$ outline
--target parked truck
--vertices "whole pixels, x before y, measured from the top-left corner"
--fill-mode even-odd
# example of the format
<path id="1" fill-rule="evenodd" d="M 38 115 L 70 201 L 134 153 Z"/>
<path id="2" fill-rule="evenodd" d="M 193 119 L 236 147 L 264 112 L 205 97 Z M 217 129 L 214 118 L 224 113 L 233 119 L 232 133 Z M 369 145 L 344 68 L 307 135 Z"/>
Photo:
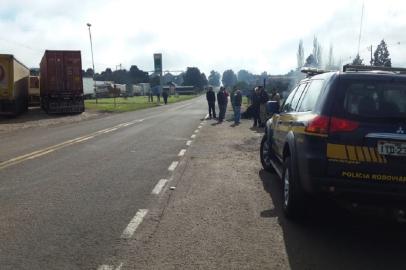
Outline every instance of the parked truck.
<path id="1" fill-rule="evenodd" d="M 64 51 L 46 50 L 40 64 L 40 77 L 41 81 L 40 85 L 41 107 L 48 113 L 82 113 L 84 110 L 84 96 L 82 75 L 81 52 L 79 51 Z"/>
<path id="2" fill-rule="evenodd" d="M 28 108 L 28 80 L 30 73 L 29 69 L 23 64 L 16 59 L 13 55 L 5 54 L 0 54 L 0 114 L 7 115 L 17 115 L 27 110 Z"/>
<path id="3" fill-rule="evenodd" d="M 40 83 L 39 76 L 30 76 L 29 79 L 29 88 L 28 92 L 29 100 L 29 105 L 32 106 L 36 106 L 40 105 Z"/>

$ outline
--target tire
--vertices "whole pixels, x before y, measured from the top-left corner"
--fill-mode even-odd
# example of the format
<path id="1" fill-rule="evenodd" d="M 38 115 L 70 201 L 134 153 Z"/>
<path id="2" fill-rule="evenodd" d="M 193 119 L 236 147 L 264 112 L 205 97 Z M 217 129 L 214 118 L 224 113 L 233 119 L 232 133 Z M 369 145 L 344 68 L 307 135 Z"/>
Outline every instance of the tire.
<path id="1" fill-rule="evenodd" d="M 274 173 L 275 171 L 270 161 L 271 161 L 271 152 L 272 150 L 268 142 L 266 133 L 264 135 L 261 141 L 260 152 L 260 158 L 263 169 L 269 172 Z"/>
<path id="2" fill-rule="evenodd" d="M 286 157 L 284 162 L 282 178 L 283 190 L 283 211 L 286 217 L 290 219 L 295 220 L 302 218 L 305 214 L 306 208 L 306 204 L 305 195 L 303 190 L 297 178 L 297 174 L 294 170 L 292 164 L 290 156 Z"/>

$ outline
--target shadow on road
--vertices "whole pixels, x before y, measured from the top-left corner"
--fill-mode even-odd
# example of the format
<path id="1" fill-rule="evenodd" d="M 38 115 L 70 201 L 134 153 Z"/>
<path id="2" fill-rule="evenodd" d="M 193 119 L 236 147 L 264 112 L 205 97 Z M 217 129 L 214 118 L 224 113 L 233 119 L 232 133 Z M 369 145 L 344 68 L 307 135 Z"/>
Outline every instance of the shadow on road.
<path id="1" fill-rule="evenodd" d="M 20 115 L 14 117 L 6 116 L 0 116 L 0 124 L 6 124 L 23 123 L 27 123 L 32 121 L 36 121 L 44 119 L 54 119 L 61 118 L 68 115 L 73 115 L 71 114 L 47 114 L 39 107 L 30 107 L 28 111 Z"/>
<path id="2" fill-rule="evenodd" d="M 284 218 L 282 211 L 282 185 L 279 178 L 275 175 L 262 170 L 259 174 L 265 190 L 269 193 L 275 208 L 262 211 L 260 216 L 266 218 L 277 217 L 282 228 L 285 245 L 291 269 L 394 269 L 406 269 L 405 255 L 406 249 L 406 226 L 376 215 L 363 215 L 350 211 L 338 206 L 332 201 L 314 202 L 306 219 L 299 223 L 294 223 Z"/>

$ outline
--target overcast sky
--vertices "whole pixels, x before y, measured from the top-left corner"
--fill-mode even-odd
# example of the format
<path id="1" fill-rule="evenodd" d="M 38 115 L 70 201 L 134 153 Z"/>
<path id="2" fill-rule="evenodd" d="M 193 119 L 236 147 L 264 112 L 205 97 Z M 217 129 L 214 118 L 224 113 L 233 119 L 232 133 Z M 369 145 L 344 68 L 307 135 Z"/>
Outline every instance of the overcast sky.
<path id="1" fill-rule="evenodd" d="M 299 40 L 303 38 L 306 56 L 311 53 L 313 37 L 317 36 L 323 48 L 323 54 L 326 59 L 329 48 L 333 44 L 335 59 L 351 60 L 357 53 L 361 18 L 362 2 L 365 6 L 360 49 L 360 55 L 368 63 L 370 54 L 367 48 L 371 44 L 375 47 L 383 38 L 387 42 L 393 65 L 406 66 L 406 2 L 394 0 L 381 1 L 365 0 L 316 1 L 272 0 L 227 1 L 213 0 L 157 0 L 153 1 L 117 0 L 1 0 L 2 6 L 0 10 L 0 28 L 3 33 L 0 37 L 1 53 L 13 54 L 29 67 L 37 67 L 45 49 L 70 49 L 82 51 L 83 68 L 91 67 L 90 43 L 86 23 L 91 22 L 96 70 L 98 73 L 108 67 L 115 69 L 120 62 L 126 70 L 133 64 L 144 70 L 153 70 L 153 53 L 162 52 L 164 70 L 184 70 L 189 66 L 195 66 L 207 73 L 212 69 L 222 72 L 226 69 L 245 69 L 257 73 L 264 71 L 273 74 L 283 74 L 296 67 L 296 56 Z"/>

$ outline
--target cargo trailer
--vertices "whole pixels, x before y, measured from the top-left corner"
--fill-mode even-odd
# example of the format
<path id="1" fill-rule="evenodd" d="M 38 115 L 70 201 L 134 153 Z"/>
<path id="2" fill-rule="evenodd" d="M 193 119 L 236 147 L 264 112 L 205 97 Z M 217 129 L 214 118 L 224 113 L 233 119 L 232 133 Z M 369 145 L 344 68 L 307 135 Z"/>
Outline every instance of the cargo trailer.
<path id="1" fill-rule="evenodd" d="M 7 54 L 0 54 L 0 114 L 7 115 L 17 115 L 24 112 L 28 109 L 28 80 L 30 73 L 29 69 L 23 64 L 16 59 L 13 55 Z"/>
<path id="2" fill-rule="evenodd" d="M 48 113 L 82 113 L 84 110 L 84 96 L 82 74 L 81 51 L 66 51 L 46 50 L 40 64 L 40 77 L 41 81 L 40 85 L 41 107 Z"/>

